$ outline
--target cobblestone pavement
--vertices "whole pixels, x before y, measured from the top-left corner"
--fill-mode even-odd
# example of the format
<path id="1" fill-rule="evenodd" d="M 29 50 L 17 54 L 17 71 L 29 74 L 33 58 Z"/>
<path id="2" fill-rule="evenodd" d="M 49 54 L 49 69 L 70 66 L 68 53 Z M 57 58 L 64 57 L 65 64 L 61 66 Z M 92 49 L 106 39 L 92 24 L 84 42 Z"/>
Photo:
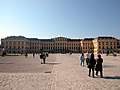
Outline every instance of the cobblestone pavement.
<path id="1" fill-rule="evenodd" d="M 88 74 L 88 70 L 86 66 L 84 67 L 80 66 L 79 55 L 80 54 L 74 54 L 70 55 L 66 54 L 51 54 L 46 61 L 48 63 L 46 64 L 40 64 L 38 55 L 34 60 L 32 57 L 28 57 L 28 59 L 24 58 L 21 55 L 19 58 L 13 57 L 7 58 L 9 57 L 3 58 L 0 57 L 0 90 L 120 90 L 120 56 L 115 57 L 111 56 L 106 57 L 108 56 L 102 55 L 102 56 L 104 60 L 103 67 L 103 72 L 104 78 L 102 78 L 95 76 L 95 78 L 89 77 Z M 8 65 L 9 69 L 4 67 Z M 24 60 L 22 62 L 22 64 L 20 60 Z M 21 65 L 21 67 L 17 67 L 19 65 Z M 13 63 L 12 65 L 8 63 Z M 8 69 L 9 71 L 5 70 Z M 12 67 L 12 68 L 9 67 L 13 66 Z M 16 66 L 17 68 L 15 69 Z M 28 69 L 23 69 L 26 68 Z M 12 60 L 13 58 L 13 62 Z M 14 60 L 15 58 L 15 62 Z"/>

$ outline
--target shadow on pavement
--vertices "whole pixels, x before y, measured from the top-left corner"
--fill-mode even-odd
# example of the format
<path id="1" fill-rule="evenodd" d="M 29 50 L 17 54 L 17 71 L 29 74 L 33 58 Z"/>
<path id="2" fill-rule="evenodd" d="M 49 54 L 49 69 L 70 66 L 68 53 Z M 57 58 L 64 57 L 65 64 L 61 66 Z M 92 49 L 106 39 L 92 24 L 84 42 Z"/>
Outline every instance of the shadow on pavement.
<path id="1" fill-rule="evenodd" d="M 54 65 L 62 64 L 60 63 L 54 62 L 50 62 L 50 63 L 46 62 L 45 64 Z"/>
<path id="2" fill-rule="evenodd" d="M 119 66 L 111 65 L 103 65 L 103 68 L 114 68 Z"/>
<path id="3" fill-rule="evenodd" d="M 104 79 L 119 79 L 120 81 L 120 76 L 105 76 Z"/>
<path id="4" fill-rule="evenodd" d="M 15 64 L 13 63 L 0 63 L 1 64 Z"/>

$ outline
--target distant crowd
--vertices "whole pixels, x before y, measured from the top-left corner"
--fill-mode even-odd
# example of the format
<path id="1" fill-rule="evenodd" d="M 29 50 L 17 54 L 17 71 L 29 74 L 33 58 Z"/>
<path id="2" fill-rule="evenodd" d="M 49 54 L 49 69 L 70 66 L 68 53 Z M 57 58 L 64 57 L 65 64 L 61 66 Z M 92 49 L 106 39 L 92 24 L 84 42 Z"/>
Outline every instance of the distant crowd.
<path id="1" fill-rule="evenodd" d="M 46 52 L 47 53 L 44 52 L 40 53 L 41 64 L 45 64 L 45 62 L 46 58 L 50 55 Z M 28 56 L 28 53 L 25 53 L 25 58 L 29 57 Z M 35 53 L 33 53 L 33 58 L 35 58 Z"/>

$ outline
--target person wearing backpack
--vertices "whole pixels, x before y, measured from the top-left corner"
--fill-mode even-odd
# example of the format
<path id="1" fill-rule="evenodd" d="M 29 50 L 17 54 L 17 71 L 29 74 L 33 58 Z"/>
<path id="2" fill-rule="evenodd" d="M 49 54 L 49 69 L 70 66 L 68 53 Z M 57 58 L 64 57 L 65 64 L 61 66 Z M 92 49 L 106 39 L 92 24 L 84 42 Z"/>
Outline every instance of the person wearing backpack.
<path id="1" fill-rule="evenodd" d="M 46 56 L 47 58 L 46 53 L 43 52 L 42 54 L 41 52 L 40 59 L 43 60 L 43 64 L 45 64 Z M 41 63 L 42 65 L 42 60 Z"/>

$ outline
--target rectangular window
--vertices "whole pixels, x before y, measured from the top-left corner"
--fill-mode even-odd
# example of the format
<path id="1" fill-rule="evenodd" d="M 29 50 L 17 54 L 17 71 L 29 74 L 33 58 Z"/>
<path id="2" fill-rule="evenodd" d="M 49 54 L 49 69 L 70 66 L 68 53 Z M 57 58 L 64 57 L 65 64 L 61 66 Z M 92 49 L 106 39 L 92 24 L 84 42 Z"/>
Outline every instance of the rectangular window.
<path id="1" fill-rule="evenodd" d="M 111 48 L 112 50 L 112 45 Z"/>
<path id="2" fill-rule="evenodd" d="M 110 42 L 110 45 L 112 45 L 112 42 Z"/>
<path id="3" fill-rule="evenodd" d="M 115 46 L 115 41 L 114 44 Z"/>
<path id="4" fill-rule="evenodd" d="M 99 44 L 100 45 L 101 45 L 100 41 Z"/>
<path id="5" fill-rule="evenodd" d="M 101 49 L 101 46 L 99 46 L 99 49 Z"/>
<path id="6" fill-rule="evenodd" d="M 74 48 L 75 50 L 75 47 Z"/>
<path id="7" fill-rule="evenodd" d="M 101 48 L 104 49 L 104 46 Z"/>
<path id="8" fill-rule="evenodd" d="M 102 45 L 104 45 L 104 42 L 102 42 Z"/>
<path id="9" fill-rule="evenodd" d="M 106 45 L 108 45 L 108 42 L 106 42 Z"/>
<path id="10" fill-rule="evenodd" d="M 115 50 L 115 45 L 114 48 Z"/>

